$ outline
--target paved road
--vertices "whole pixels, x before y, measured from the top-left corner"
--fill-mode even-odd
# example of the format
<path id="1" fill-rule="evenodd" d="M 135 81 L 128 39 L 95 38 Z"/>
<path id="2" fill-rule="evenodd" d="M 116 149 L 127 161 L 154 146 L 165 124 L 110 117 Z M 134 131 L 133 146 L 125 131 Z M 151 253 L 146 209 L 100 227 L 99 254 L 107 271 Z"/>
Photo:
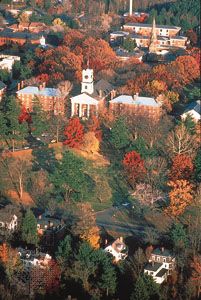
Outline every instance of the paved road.
<path id="1" fill-rule="evenodd" d="M 116 231 L 122 233 L 126 233 L 129 235 L 133 235 L 133 234 L 142 236 L 143 235 L 145 234 L 145 227 L 137 224 L 132 224 L 127 222 L 127 220 L 125 220 L 125 222 L 115 220 L 115 214 L 118 213 L 118 214 L 125 210 L 125 208 L 112 208 L 106 209 L 104 211 L 98 212 L 96 214 L 96 219 L 97 225 L 107 230 L 111 230 Z M 123 213 L 122 216 L 124 216 Z"/>

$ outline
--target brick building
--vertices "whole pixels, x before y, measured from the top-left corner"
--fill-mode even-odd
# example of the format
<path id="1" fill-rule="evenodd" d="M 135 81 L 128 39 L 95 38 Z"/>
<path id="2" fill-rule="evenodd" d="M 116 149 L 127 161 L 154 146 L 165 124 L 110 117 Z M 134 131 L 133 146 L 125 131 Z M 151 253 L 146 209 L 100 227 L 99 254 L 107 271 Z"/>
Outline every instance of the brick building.
<path id="1" fill-rule="evenodd" d="M 127 24 L 123 25 L 123 30 L 128 31 L 135 33 L 139 35 L 147 36 L 151 36 L 152 30 L 153 25 L 151 24 L 133 23 L 125 23 Z M 170 37 L 174 36 L 179 35 L 181 28 L 181 27 L 172 26 L 168 25 L 156 25 L 156 32 L 157 36 L 163 36 Z"/>
<path id="2" fill-rule="evenodd" d="M 110 105 L 109 107 L 111 111 L 115 114 L 119 115 L 120 114 L 127 114 L 127 115 L 131 114 L 139 116 L 141 115 L 146 116 L 155 120 L 157 120 L 160 118 L 162 111 L 161 106 L 159 103 L 158 104 L 154 98 L 146 97 L 142 97 L 137 94 L 133 97 L 128 95 L 121 95 L 115 98 L 110 101 Z"/>
<path id="3" fill-rule="evenodd" d="M 10 29 L 14 32 L 20 32 L 25 31 L 25 30 L 30 32 L 33 33 L 38 33 L 44 31 L 46 31 L 48 27 L 43 23 L 41 22 L 22 22 L 18 24 L 14 24 L 10 26 L 9 25 L 9 30 Z"/>
<path id="4" fill-rule="evenodd" d="M 32 111 L 34 102 L 34 99 L 38 99 L 40 104 L 41 104 L 43 110 L 47 112 L 51 112 L 55 115 L 64 115 L 65 111 L 65 103 L 66 97 L 68 93 L 64 90 L 62 91 L 58 89 L 52 88 L 46 88 L 44 83 L 38 87 L 32 86 L 28 86 L 17 91 L 17 97 L 19 100 L 22 106 L 24 106 L 27 110 L 28 111 Z"/>
<path id="5" fill-rule="evenodd" d="M 31 33 L 29 32 L 24 31 L 20 32 L 15 32 L 9 29 L 5 29 L 0 31 L 0 46 L 10 43 L 15 43 L 21 45 L 23 45 L 28 42 L 32 44 L 34 44 L 39 45 L 42 34 Z"/>

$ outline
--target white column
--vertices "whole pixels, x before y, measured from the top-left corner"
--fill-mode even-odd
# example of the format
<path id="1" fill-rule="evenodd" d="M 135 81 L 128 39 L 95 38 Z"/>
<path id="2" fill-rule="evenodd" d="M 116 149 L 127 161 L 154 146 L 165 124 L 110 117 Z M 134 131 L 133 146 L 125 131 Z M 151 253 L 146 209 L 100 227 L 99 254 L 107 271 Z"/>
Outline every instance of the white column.
<path id="1" fill-rule="evenodd" d="M 74 116 L 74 109 L 75 103 L 73 102 L 71 102 L 71 117 Z"/>
<path id="2" fill-rule="evenodd" d="M 79 117 L 82 117 L 82 105 L 83 104 L 79 103 Z"/>
<path id="3" fill-rule="evenodd" d="M 133 12 L 133 0 L 130 0 L 129 11 L 129 15 L 132 16 Z"/>
<path id="4" fill-rule="evenodd" d="M 91 105 L 87 104 L 87 115 L 88 119 L 90 115 L 90 106 Z"/>

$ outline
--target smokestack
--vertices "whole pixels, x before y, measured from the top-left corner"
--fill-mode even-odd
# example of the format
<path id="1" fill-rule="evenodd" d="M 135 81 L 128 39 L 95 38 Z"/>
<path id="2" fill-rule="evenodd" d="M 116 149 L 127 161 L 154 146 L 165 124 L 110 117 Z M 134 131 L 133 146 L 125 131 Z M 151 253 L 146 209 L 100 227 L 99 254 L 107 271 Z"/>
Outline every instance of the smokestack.
<path id="1" fill-rule="evenodd" d="M 130 0 L 129 11 L 129 15 L 132 16 L 133 12 L 133 0 Z"/>

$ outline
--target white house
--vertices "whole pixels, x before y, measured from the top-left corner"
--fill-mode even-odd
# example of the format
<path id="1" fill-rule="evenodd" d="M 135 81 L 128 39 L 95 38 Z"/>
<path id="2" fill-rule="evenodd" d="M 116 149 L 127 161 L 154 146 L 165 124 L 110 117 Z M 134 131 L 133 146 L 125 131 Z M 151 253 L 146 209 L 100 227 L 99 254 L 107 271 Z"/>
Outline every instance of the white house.
<path id="1" fill-rule="evenodd" d="M 150 257 L 149 262 L 145 267 L 144 269 L 144 273 L 149 275 L 152 276 L 156 283 L 160 284 L 164 282 L 167 278 L 167 276 L 171 274 L 174 269 L 175 269 L 176 263 L 175 257 L 171 254 L 169 250 L 163 248 L 163 247 L 161 248 L 157 248 L 152 252 Z"/>
<path id="2" fill-rule="evenodd" d="M 42 269 L 46 268 L 51 260 L 52 260 L 52 258 L 49 254 L 45 253 L 35 253 L 35 252 L 31 250 L 27 250 L 22 248 L 18 248 L 18 253 L 21 261 L 26 269 L 30 269 L 32 267 L 38 267 Z"/>
<path id="3" fill-rule="evenodd" d="M 12 71 L 13 66 L 16 61 L 20 61 L 20 57 L 19 56 L 7 55 L 2 54 L 1 56 L 0 54 L 0 59 L 3 59 L 0 62 L 0 69 L 7 70 L 10 74 Z"/>
<path id="4" fill-rule="evenodd" d="M 81 118 L 88 118 L 93 114 L 97 114 L 99 108 L 104 106 L 106 98 L 111 96 L 114 92 L 113 87 L 110 83 L 105 80 L 102 79 L 95 83 L 94 84 L 93 71 L 92 69 L 87 69 L 82 71 L 82 73 L 81 94 L 75 96 L 71 98 L 71 117 L 76 116 L 80 117 Z"/>
<path id="5" fill-rule="evenodd" d="M 12 231 L 16 230 L 18 223 L 18 218 L 13 209 L 14 208 L 10 206 L 12 205 L 8 205 L 1 209 L 0 210 L 0 227 L 1 229 L 5 229 L 11 231 Z"/>
<path id="6" fill-rule="evenodd" d="M 196 122 L 200 121 L 201 119 L 201 100 L 196 100 L 198 101 L 193 102 L 188 106 L 187 107 L 183 114 L 181 116 L 182 120 L 185 120 L 187 116 L 193 117 L 191 118 Z"/>
<path id="7" fill-rule="evenodd" d="M 114 257 L 114 261 L 117 262 L 121 260 L 124 260 L 128 255 L 128 251 L 127 247 L 123 241 L 123 238 L 121 237 L 117 239 L 113 242 L 113 243 L 105 248 L 104 251 L 109 253 Z"/>

